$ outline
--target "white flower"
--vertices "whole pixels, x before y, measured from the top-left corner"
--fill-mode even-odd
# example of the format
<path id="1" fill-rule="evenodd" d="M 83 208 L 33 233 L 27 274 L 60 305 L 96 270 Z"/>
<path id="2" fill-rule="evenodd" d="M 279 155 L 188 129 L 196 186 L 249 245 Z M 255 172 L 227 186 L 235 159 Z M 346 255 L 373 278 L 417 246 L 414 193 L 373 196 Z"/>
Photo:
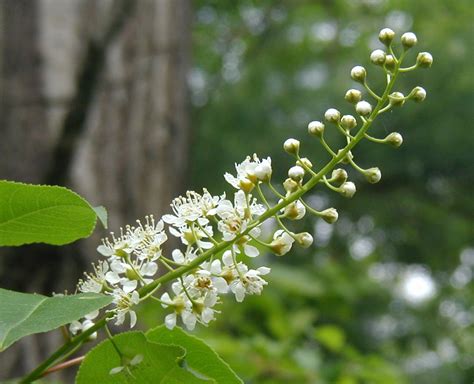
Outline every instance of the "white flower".
<path id="1" fill-rule="evenodd" d="M 69 329 L 72 335 L 75 335 L 83 332 L 94 326 L 94 322 L 92 320 L 96 318 L 100 312 L 97 310 L 90 313 L 85 316 L 83 321 L 74 321 L 70 324 Z M 95 331 L 90 337 L 94 340 L 96 338 L 97 334 Z"/>
<path id="2" fill-rule="evenodd" d="M 255 216 L 261 215 L 266 209 L 261 205 L 256 203 L 256 199 L 252 198 L 250 195 L 246 195 L 242 190 L 235 193 L 234 200 L 234 204 L 228 200 L 223 200 L 216 209 L 217 216 L 221 219 L 218 224 L 218 229 L 223 235 L 223 240 L 228 241 L 234 239 L 237 235 L 246 230 L 248 222 Z"/>
<path id="3" fill-rule="evenodd" d="M 257 184 L 258 180 L 264 181 L 271 176 L 271 158 L 260 160 L 255 153 L 253 157 L 247 156 L 243 162 L 239 164 L 235 164 L 237 175 L 235 176 L 229 173 L 225 173 L 224 177 L 227 182 L 237 189 L 246 188 L 249 182 L 253 184 Z"/>
<path id="4" fill-rule="evenodd" d="M 269 156 L 267 159 L 262 159 L 261 163 L 256 166 L 255 170 L 255 174 L 258 180 L 264 182 L 266 182 L 270 180 L 272 174 L 271 159 Z"/>
<path id="5" fill-rule="evenodd" d="M 286 232 L 287 231 L 281 230 L 277 230 L 274 234 L 272 244 L 271 242 L 270 247 L 276 255 L 281 256 L 287 253 L 291 250 L 292 245 L 295 239 Z"/>
<path id="6" fill-rule="evenodd" d="M 246 265 L 239 263 L 238 269 L 240 270 L 239 276 L 243 277 L 234 280 L 230 285 L 230 289 L 234 294 L 238 302 L 242 302 L 246 295 L 253 295 L 255 294 L 260 295 L 262 291 L 264 286 L 268 284 L 264 279 L 259 276 L 264 275 L 270 273 L 270 268 L 266 267 L 262 267 L 255 269 L 257 270 L 251 269 L 249 271 Z"/>
<path id="7" fill-rule="evenodd" d="M 161 298 L 163 308 L 172 307 L 174 312 L 165 316 L 165 323 L 168 329 L 172 329 L 176 324 L 178 315 L 181 316 L 183 323 L 188 330 L 193 330 L 197 322 L 199 322 L 206 325 L 215 318 L 215 311 L 212 307 L 218 303 L 218 297 L 216 292 L 211 290 L 194 290 L 194 291 L 186 289 L 188 294 L 183 294 L 183 288 L 180 282 L 176 282 L 172 284 L 172 289 L 176 295 L 174 299 L 171 299 L 168 293 L 164 293 Z M 195 295 L 191 301 L 187 295 L 190 295 L 194 293 Z M 186 276 L 185 280 L 190 281 Z"/>
<path id="8" fill-rule="evenodd" d="M 88 280 L 80 280 L 78 283 L 78 289 L 80 292 L 87 293 L 85 292 L 102 293 L 103 288 L 107 286 L 106 278 L 106 274 L 109 269 L 109 264 L 105 261 L 100 261 L 97 265 L 93 265 L 94 270 L 95 274 L 90 274 L 84 273 Z"/>
<path id="9" fill-rule="evenodd" d="M 213 244 L 209 242 L 202 240 L 208 237 L 208 235 L 212 237 L 213 235 L 213 230 L 212 226 L 208 225 L 208 220 L 204 218 L 201 218 L 196 221 L 199 223 L 200 227 L 192 223 L 190 225 L 184 225 L 178 228 L 170 227 L 169 228 L 170 233 L 174 236 L 180 238 L 183 244 L 190 246 L 196 244 L 200 248 L 204 249 L 208 249 L 212 248 Z"/>
<path id="10" fill-rule="evenodd" d="M 196 192 L 192 191 L 186 191 L 186 197 L 181 196 L 172 200 L 171 206 L 174 214 L 168 214 L 163 216 L 163 220 L 167 223 L 176 227 L 181 227 L 202 218 L 215 215 L 215 209 L 221 200 L 225 199 L 225 193 L 221 196 L 213 196 L 204 188 L 202 196 Z M 205 221 L 201 220 L 201 222 L 207 223 Z"/>
<path id="11" fill-rule="evenodd" d="M 175 262 L 181 264 L 187 264 L 192 261 L 197 257 L 197 250 L 196 250 L 191 247 L 187 248 L 185 255 L 180 249 L 174 249 L 172 252 L 172 257 Z"/>
<path id="12" fill-rule="evenodd" d="M 134 291 L 130 293 L 127 293 L 121 289 L 117 288 L 112 292 L 113 298 L 113 302 L 117 307 L 111 312 L 115 312 L 115 325 L 120 325 L 124 323 L 126 314 L 129 314 L 130 318 L 130 328 L 132 328 L 136 325 L 137 317 L 135 312 L 130 308 L 139 303 L 140 299 L 138 292 Z"/>

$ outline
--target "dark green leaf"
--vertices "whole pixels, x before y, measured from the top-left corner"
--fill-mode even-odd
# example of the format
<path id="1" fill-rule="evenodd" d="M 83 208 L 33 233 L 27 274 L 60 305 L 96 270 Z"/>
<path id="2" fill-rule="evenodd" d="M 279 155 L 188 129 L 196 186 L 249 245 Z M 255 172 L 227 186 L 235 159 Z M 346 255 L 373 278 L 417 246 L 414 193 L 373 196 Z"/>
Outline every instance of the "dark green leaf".
<path id="1" fill-rule="evenodd" d="M 79 319 L 87 314 L 108 305 L 112 301 L 112 297 L 100 294 L 89 293 L 76 295 L 47 297 L 42 295 L 34 294 L 28 294 L 6 290 L 0 288 L 0 301 L 1 305 L 0 316 L 0 351 L 4 350 L 16 341 L 25 336 L 37 333 L 46 332 Z"/>
<path id="2" fill-rule="evenodd" d="M 80 368 L 76 378 L 76 384 L 88 384 L 92 383 L 109 384 L 131 383 L 176 384 L 192 384 L 215 383 L 215 381 L 197 377 L 181 366 L 186 353 L 184 349 L 175 345 L 165 345 L 148 341 L 142 332 L 126 332 L 113 337 L 114 342 L 120 351 L 122 357 L 118 353 L 110 340 L 102 342 L 88 353 Z M 142 356 L 142 361 L 137 364 L 130 364 L 137 355 Z M 125 367 L 120 373 L 110 374 L 111 370 L 118 367 Z"/>
<path id="3" fill-rule="evenodd" d="M 186 358 L 186 362 L 188 366 L 192 371 L 213 379 L 218 383 L 223 383 L 230 384 L 242 382 L 226 362 L 221 359 L 214 350 L 201 340 L 188 334 L 181 329 L 176 327 L 172 330 L 167 329 L 164 324 L 147 332 L 146 336 L 148 340 L 164 344 L 170 344 L 177 345 L 183 348 L 187 351 Z"/>
<path id="4" fill-rule="evenodd" d="M 84 199 L 75 193 L 65 188 L 57 186 L 46 186 L 34 185 L 5 181 L 0 181 L 0 246 L 14 246 L 39 242 L 57 245 L 67 244 L 81 238 L 88 237 L 94 228 L 96 220 L 96 212 Z"/>

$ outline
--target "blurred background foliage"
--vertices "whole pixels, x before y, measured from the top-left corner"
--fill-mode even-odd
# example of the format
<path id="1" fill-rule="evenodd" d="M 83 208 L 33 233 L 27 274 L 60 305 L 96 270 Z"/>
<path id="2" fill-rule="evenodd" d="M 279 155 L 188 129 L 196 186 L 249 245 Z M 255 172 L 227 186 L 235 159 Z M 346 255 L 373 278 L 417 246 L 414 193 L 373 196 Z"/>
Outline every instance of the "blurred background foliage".
<path id="1" fill-rule="evenodd" d="M 399 90 L 406 94 L 417 84 L 427 89 L 428 98 L 421 106 L 409 102 L 376 123 L 371 134 L 381 138 L 396 130 L 404 136 L 404 145 L 398 149 L 366 142 L 353 151 L 360 166 L 379 166 L 383 173 L 381 184 L 369 185 L 351 172 L 359 192 L 349 201 L 317 188 L 309 199 L 316 208 L 337 207 L 341 217 L 334 226 L 310 217 L 294 228 L 313 228 L 315 243 L 310 250 L 296 250 L 281 259 L 268 255 L 257 261 L 273 267 L 270 282 L 261 297 L 250 297 L 239 305 L 229 296 L 216 323 L 206 329 L 200 328 L 197 333 L 211 343 L 247 383 L 398 383 L 472 383 L 474 376 L 474 293 L 471 282 L 474 269 L 474 201 L 471 194 L 474 183 L 474 137 L 472 133 L 473 83 L 472 57 L 474 8 L 470 0 L 450 2 L 426 0 L 413 1 L 363 0 L 310 1 L 218 1 L 200 0 L 194 2 L 193 67 L 189 77 L 192 100 L 193 149 L 189 187 L 198 190 L 205 186 L 215 195 L 227 188 L 222 175 L 250 153 L 273 157 L 274 180 L 283 180 L 291 161 L 280 146 L 288 136 L 302 140 L 302 152 L 318 167 L 329 159 L 316 140 L 305 134 L 308 121 L 321 119 L 326 109 L 332 106 L 351 114 L 351 106 L 343 100 L 345 90 L 357 86 L 349 77 L 350 68 L 360 63 L 368 68 L 369 83 L 380 90 L 383 80 L 381 70 L 369 64 L 368 52 L 381 46 L 376 37 L 381 27 L 390 27 L 399 34 L 414 30 L 420 42 L 408 60 L 414 60 L 418 51 L 430 51 L 434 57 L 433 68 L 409 73 L 399 83 Z M 143 308 L 150 326 L 156 324 L 156 306 Z M 342 144 L 336 134 L 330 142 Z"/>

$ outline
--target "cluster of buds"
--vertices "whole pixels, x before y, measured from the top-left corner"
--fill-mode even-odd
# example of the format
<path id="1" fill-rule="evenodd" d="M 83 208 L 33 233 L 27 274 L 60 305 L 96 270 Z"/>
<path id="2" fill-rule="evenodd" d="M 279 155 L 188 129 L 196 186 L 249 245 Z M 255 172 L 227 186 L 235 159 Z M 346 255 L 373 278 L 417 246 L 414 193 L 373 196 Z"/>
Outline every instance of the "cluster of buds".
<path id="1" fill-rule="evenodd" d="M 363 168 L 356 164 L 352 150 L 362 139 L 388 144 L 396 148 L 402 144 L 404 138 L 395 131 L 381 139 L 370 136 L 367 131 L 377 116 L 396 106 L 401 106 L 409 99 L 419 102 L 425 99 L 427 91 L 417 86 L 406 96 L 392 89 L 398 74 L 419 68 L 428 68 L 433 62 L 432 56 L 426 52 L 419 53 L 415 64 L 410 67 L 401 67 L 406 54 L 418 41 L 411 31 L 401 36 L 403 51 L 398 58 L 392 45 L 396 33 L 386 27 L 379 33 L 379 39 L 385 46 L 385 50 L 377 49 L 370 54 L 370 61 L 385 72 L 387 83 L 384 92 L 379 95 L 367 85 L 368 71 L 362 65 L 355 66 L 350 73 L 351 78 L 365 88 L 366 98 L 361 90 L 352 88 L 347 91 L 344 97 L 354 108 L 353 114 L 342 114 L 337 108 L 330 108 L 325 112 L 323 121 L 311 121 L 308 125 L 308 133 L 319 141 L 330 156 L 329 162 L 318 171 L 313 170 L 313 163 L 306 157 L 301 157 L 301 142 L 289 137 L 282 147 L 295 160 L 288 170 L 288 177 L 278 189 L 272 183 L 272 163 L 269 157 L 261 159 L 256 155 L 246 157 L 243 162 L 235 165 L 235 173 L 225 173 L 224 178 L 235 190 L 229 198 L 225 195 L 212 195 L 205 189 L 200 193 L 190 191 L 172 201 L 171 212 L 156 222 L 152 216 L 147 217 L 145 223 L 126 227 L 120 234 L 104 240 L 97 251 L 106 258 L 94 266 L 94 273 L 87 274 L 78 284 L 78 291 L 102 293 L 113 296 L 114 308 L 109 310 L 107 319 L 115 319 L 116 324 L 122 324 L 128 314 L 132 328 L 136 323 L 135 305 L 150 296 L 171 312 L 165 316 L 166 327 L 173 328 L 179 319 L 190 330 L 198 323 L 208 325 L 219 312 L 216 308 L 225 294 L 233 294 L 237 302 L 242 302 L 247 295 L 259 295 L 267 284 L 265 277 L 271 270 L 265 266 L 253 269 L 250 263 L 251 259 L 259 256 L 263 248 L 279 256 L 287 254 L 295 244 L 305 248 L 312 246 L 313 238 L 309 232 L 294 232 L 286 226 L 303 218 L 308 211 L 331 224 L 336 222 L 339 216 L 336 208 L 328 207 L 318 212 L 303 200 L 303 195 L 319 184 L 347 198 L 353 197 L 357 186 L 349 179 L 348 172 L 339 164 L 350 165 L 370 183 L 381 181 L 381 173 L 378 167 Z M 325 139 L 326 125 L 335 127 L 343 136 L 345 143 L 341 149 L 334 150 Z M 91 313 L 82 321 L 71 323 L 70 332 L 77 333 L 90 328 L 97 313 Z M 181 246 L 166 256 L 161 249 L 170 234 L 180 240 Z M 273 216 L 278 226 L 267 239 L 262 237 L 261 224 Z M 171 281 L 170 290 L 157 297 L 153 296 L 163 282 Z M 161 268 L 172 275 L 161 274 L 163 278 L 155 278 Z M 273 206 L 268 194 L 278 202 Z"/>

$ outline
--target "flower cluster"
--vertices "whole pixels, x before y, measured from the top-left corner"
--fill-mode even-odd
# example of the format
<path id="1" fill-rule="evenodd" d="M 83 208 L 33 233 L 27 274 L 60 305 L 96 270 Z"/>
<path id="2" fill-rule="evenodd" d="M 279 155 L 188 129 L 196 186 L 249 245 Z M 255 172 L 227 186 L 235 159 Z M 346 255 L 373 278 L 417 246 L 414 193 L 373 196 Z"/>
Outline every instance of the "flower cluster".
<path id="1" fill-rule="evenodd" d="M 260 295 L 267 282 L 264 277 L 271 272 L 267 266 L 252 267 L 252 258 L 258 257 L 262 249 L 266 249 L 278 256 L 286 255 L 296 243 L 305 249 L 313 244 L 313 238 L 309 232 L 295 233 L 287 227 L 287 221 L 293 222 L 302 219 L 308 212 L 332 224 L 338 220 L 337 209 L 331 207 L 318 211 L 303 201 L 303 195 L 318 184 L 349 198 L 355 194 L 356 187 L 340 164 L 348 165 L 364 176 L 369 183 L 378 183 L 382 177 L 378 167 L 363 168 L 356 164 L 352 150 L 359 141 L 367 139 L 373 142 L 399 147 L 404 140 L 398 132 L 392 132 L 382 140 L 371 136 L 366 132 L 376 117 L 394 107 L 403 105 L 406 100 L 422 101 L 426 96 L 424 88 L 416 87 L 406 96 L 392 90 L 397 75 L 418 68 L 429 68 L 433 59 L 429 53 L 421 52 L 413 66 L 404 68 L 401 65 L 407 51 L 418 42 L 414 33 L 405 33 L 401 39 L 404 51 L 398 58 L 392 46 L 395 33 L 386 27 L 379 34 L 380 41 L 386 46 L 386 50 L 376 49 L 370 56 L 371 62 L 384 70 L 387 81 L 385 90 L 379 95 L 367 84 L 368 72 L 363 66 L 355 66 L 350 73 L 352 79 L 362 85 L 365 90 L 349 89 L 345 94 L 345 99 L 352 104 L 356 115 L 342 114 L 337 108 L 330 108 L 325 112 L 323 121 L 313 121 L 308 124 L 308 133 L 317 139 L 330 156 L 329 162 L 319 171 L 314 171 L 311 160 L 301 156 L 301 141 L 291 138 L 284 142 L 283 149 L 295 159 L 288 171 L 288 178 L 277 188 L 272 183 L 272 163 L 270 158 L 261 159 L 256 155 L 246 157 L 242 163 L 235 165 L 235 174 L 225 173 L 224 178 L 235 190 L 232 196 L 213 195 L 204 189 L 202 193 L 191 191 L 171 201 L 171 212 L 156 222 L 152 216 L 147 217 L 145 223 L 126 227 L 119 235 L 103 240 L 97 251 L 106 258 L 94 266 L 94 272 L 86 275 L 78 284 L 78 291 L 101 293 L 113 296 L 114 308 L 110 309 L 108 318 L 114 318 L 116 324 L 122 324 L 128 314 L 132 328 L 136 322 L 135 305 L 147 298 L 152 298 L 169 311 L 165 318 L 167 328 L 174 328 L 179 318 L 190 331 L 198 323 L 208 325 L 219 312 L 216 307 L 222 300 L 222 295 L 233 294 L 237 302 L 242 302 L 247 295 Z M 325 124 L 331 125 L 342 134 L 345 146 L 335 151 L 325 139 Z M 91 313 L 82 322 L 76 321 L 69 327 L 73 334 L 90 328 L 97 313 Z M 277 227 L 268 239 L 262 238 L 261 223 L 273 217 Z M 171 251 L 168 257 L 162 249 L 169 235 L 179 238 L 181 246 Z M 171 281 L 170 290 L 154 296 L 164 281 Z M 363 91 L 376 102 L 363 100 Z"/>

